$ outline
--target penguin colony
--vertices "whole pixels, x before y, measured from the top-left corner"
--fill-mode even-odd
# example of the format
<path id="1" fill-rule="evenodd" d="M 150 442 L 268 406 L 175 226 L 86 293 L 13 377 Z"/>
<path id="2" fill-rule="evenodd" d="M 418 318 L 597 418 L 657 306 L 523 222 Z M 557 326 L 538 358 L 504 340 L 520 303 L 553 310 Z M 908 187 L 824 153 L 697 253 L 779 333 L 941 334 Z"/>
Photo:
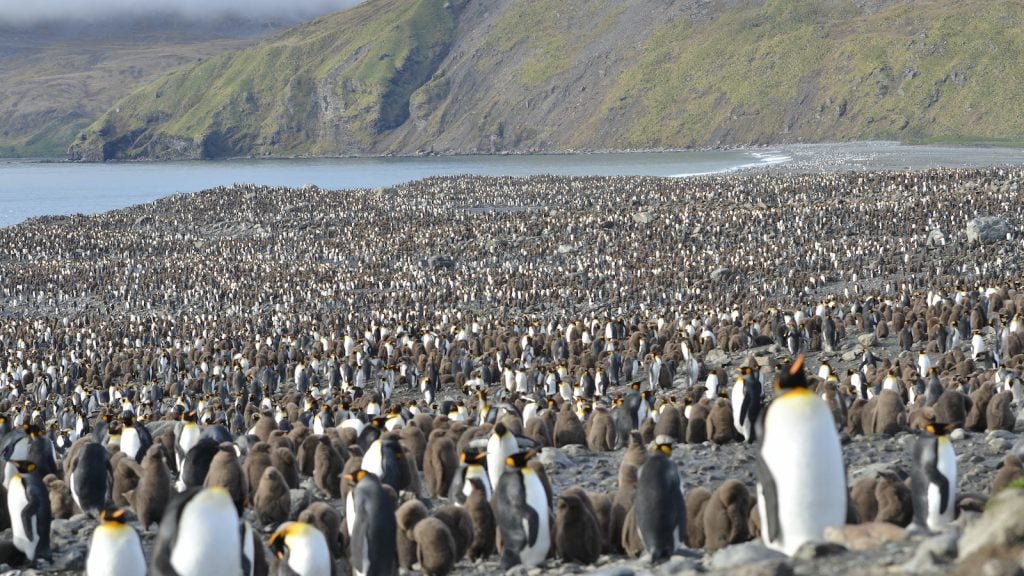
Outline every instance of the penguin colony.
<path id="1" fill-rule="evenodd" d="M 961 510 L 952 430 L 1013 430 L 1023 404 L 1024 294 L 1021 283 L 1019 169 L 691 178 L 436 178 L 385 190 L 335 192 L 242 186 L 204 191 L 92 217 L 40 218 L 0 232 L 0 387 L 3 470 L 0 564 L 47 569 L 55 563 L 91 574 L 395 574 L 401 568 L 441 575 L 462 570 L 562 562 L 592 565 L 605 555 L 641 556 L 657 564 L 687 548 L 717 549 L 756 538 L 789 556 L 843 522 L 883 522 L 940 532 Z M 849 483 L 842 445 L 861 435 L 917 433 L 909 475 L 880 473 Z M 622 454 L 611 492 L 570 486 L 542 456 L 546 447 L 575 447 Z M 749 477 L 696 487 L 679 446 L 735 445 L 749 456 Z M 51 526 L 77 515 L 87 517 L 88 555 L 73 562 L 51 543 Z M 1004 237 L 970 245 L 955 233 L 977 213 L 1010 221 Z M 1006 454 L 992 487 L 1005 487 L 1022 473 L 1019 454 Z M 850 360 L 848 342 L 861 342 Z"/>

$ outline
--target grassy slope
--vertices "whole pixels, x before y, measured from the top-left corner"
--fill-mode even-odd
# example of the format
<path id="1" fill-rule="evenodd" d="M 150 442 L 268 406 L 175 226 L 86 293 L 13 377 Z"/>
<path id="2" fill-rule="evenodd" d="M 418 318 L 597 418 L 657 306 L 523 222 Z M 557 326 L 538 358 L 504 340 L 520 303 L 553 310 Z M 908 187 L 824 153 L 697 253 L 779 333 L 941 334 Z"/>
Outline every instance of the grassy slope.
<path id="1" fill-rule="evenodd" d="M 434 147 L 449 151 L 488 151 L 487 142 L 505 138 L 508 150 L 623 149 L 880 138 L 919 141 L 1024 142 L 1024 100 L 1018 92 L 1024 75 L 1024 28 L 1018 3 L 1007 0 L 882 0 L 867 4 L 850 0 L 734 0 L 712 4 L 685 2 L 654 6 L 647 0 L 530 0 L 497 5 L 468 5 L 474 28 L 468 29 L 443 0 L 370 0 L 358 8 L 316 21 L 250 50 L 217 58 L 165 78 L 133 95 L 84 132 L 81 149 L 94 155 L 106 145 L 105 157 L 174 157 L 183 141 L 201 156 L 410 152 Z M 587 92 L 572 89 L 585 83 Z"/>
<path id="2" fill-rule="evenodd" d="M 180 28 L 165 23 L 162 28 L 143 25 L 112 25 L 106 28 L 65 30 L 50 28 L 28 30 L 0 29 L 0 156 L 45 157 L 64 156 L 74 137 L 124 96 L 175 69 L 213 55 L 241 49 L 254 43 L 259 30 L 231 31 L 194 30 L 195 25 L 181 24 Z"/>
<path id="3" fill-rule="evenodd" d="M 119 103 L 120 113 L 112 110 L 82 134 L 85 150 L 98 140 L 132 131 L 141 132 L 134 140 L 112 154 L 117 157 L 173 155 L 174 151 L 153 143 L 159 135 L 202 145 L 201 157 L 218 157 L 252 153 L 299 154 L 336 154 L 336 130 L 342 125 L 359 146 L 369 146 L 376 133 L 406 121 L 410 93 L 426 81 L 448 48 L 456 20 L 454 3 L 441 0 L 380 0 L 316 20 L 248 50 L 214 58 L 192 68 L 169 75 Z M 337 32 L 344 22 L 346 34 Z"/>

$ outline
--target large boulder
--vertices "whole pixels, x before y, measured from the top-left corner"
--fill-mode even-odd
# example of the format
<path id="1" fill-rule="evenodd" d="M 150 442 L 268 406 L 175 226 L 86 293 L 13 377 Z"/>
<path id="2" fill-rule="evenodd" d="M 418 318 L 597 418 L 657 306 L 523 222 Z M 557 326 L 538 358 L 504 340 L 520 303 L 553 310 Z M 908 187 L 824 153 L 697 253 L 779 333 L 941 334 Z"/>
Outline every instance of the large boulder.
<path id="1" fill-rule="evenodd" d="M 965 232 L 969 243 L 990 243 L 1005 240 L 1009 231 L 1009 225 L 1007 221 L 1000 217 L 993 217 L 976 217 L 967 222 Z"/>

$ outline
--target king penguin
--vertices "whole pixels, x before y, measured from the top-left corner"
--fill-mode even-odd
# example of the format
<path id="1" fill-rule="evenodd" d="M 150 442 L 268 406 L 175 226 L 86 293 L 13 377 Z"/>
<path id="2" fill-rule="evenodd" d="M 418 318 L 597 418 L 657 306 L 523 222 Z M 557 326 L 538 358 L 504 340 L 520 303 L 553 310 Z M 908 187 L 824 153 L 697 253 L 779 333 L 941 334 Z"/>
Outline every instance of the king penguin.
<path id="1" fill-rule="evenodd" d="M 926 428 L 927 434 L 921 434 L 915 444 L 913 454 L 914 465 L 911 476 L 911 487 L 914 509 L 914 524 L 935 532 L 953 520 L 955 515 L 957 487 L 957 469 L 956 456 L 951 442 L 947 435 L 959 424 L 928 424 Z"/>
<path id="2" fill-rule="evenodd" d="M 270 538 L 270 548 L 280 563 L 278 574 L 294 574 L 298 576 L 328 576 L 333 574 L 333 565 L 326 538 L 322 532 L 312 525 L 304 522 L 286 522 L 279 527 Z"/>
<path id="3" fill-rule="evenodd" d="M 126 522 L 124 509 L 103 510 L 100 516 L 101 522 L 94 530 L 90 541 L 86 563 L 86 576 L 146 576 L 147 566 L 141 539 L 138 532 Z"/>
<path id="4" fill-rule="evenodd" d="M 686 541 L 687 536 L 685 499 L 682 490 L 678 465 L 670 458 L 673 439 L 663 435 L 655 440 L 657 448 L 640 468 L 638 472 L 634 511 L 637 529 L 652 564 L 656 564 L 668 559 L 680 544 Z"/>
<path id="5" fill-rule="evenodd" d="M 544 486 L 535 470 L 528 465 L 528 460 L 534 456 L 535 450 L 517 453 L 507 457 L 504 463 L 505 468 L 495 489 L 493 503 L 495 516 L 503 546 L 500 568 L 504 571 L 513 566 L 522 564 L 527 568 L 538 566 L 546 558 L 551 544 L 550 521 L 550 508 Z"/>
<path id="6" fill-rule="evenodd" d="M 153 442 L 152 436 L 144 424 L 137 422 L 136 417 L 132 414 L 123 416 L 123 425 L 119 449 L 136 462 L 141 463 L 146 453 Z"/>
<path id="7" fill-rule="evenodd" d="M 762 400 L 763 392 L 761 382 L 753 373 L 751 368 L 744 367 L 732 390 L 731 399 L 735 428 L 747 443 L 753 443 L 756 439 L 756 425 L 762 411 Z"/>
<path id="8" fill-rule="evenodd" d="M 196 576 L 208 574 L 242 574 L 242 552 L 240 523 L 238 514 L 230 493 L 222 487 L 201 488 L 193 487 L 174 497 L 166 510 L 158 531 L 149 572 L 153 576 Z"/>
<path id="9" fill-rule="evenodd" d="M 462 453 L 460 457 L 461 464 L 453 480 L 448 496 L 450 501 L 462 507 L 474 491 L 474 486 L 479 486 L 484 492 L 484 499 L 490 502 L 492 490 L 486 464 L 487 453 L 481 451 L 469 450 Z M 481 482 L 475 485 L 472 481 L 475 477 Z"/>
<path id="10" fill-rule="evenodd" d="M 15 467 L 15 473 L 11 478 L 7 490 L 7 505 L 13 533 L 13 545 L 33 564 L 37 559 L 51 559 L 50 542 L 51 508 L 48 491 L 36 471 L 37 467 L 34 462 L 23 460 L 9 462 Z"/>
<path id="11" fill-rule="evenodd" d="M 365 470 L 358 470 L 352 475 L 346 475 L 345 479 L 353 483 L 354 487 L 347 496 L 345 517 L 350 536 L 350 560 L 354 576 L 390 576 L 397 573 L 397 525 L 394 505 L 377 476 Z"/>
<path id="12" fill-rule="evenodd" d="M 112 472 L 108 457 L 108 452 L 101 444 L 90 442 L 77 451 L 74 457 L 69 485 L 75 502 L 81 510 L 93 518 L 97 518 L 105 507 L 109 496 L 109 489 L 112 484 Z"/>
<path id="13" fill-rule="evenodd" d="M 506 459 L 518 451 L 518 443 L 515 437 L 502 422 L 495 425 L 487 443 L 486 454 L 486 464 L 490 487 L 495 490 L 503 472 Z"/>
<path id="14" fill-rule="evenodd" d="M 768 547 L 792 556 L 804 542 L 822 539 L 825 527 L 844 524 L 847 516 L 847 491 L 846 474 L 841 447 L 833 416 L 824 400 L 809 389 L 802 354 L 789 367 L 782 370 L 776 384 L 776 398 L 769 406 L 765 415 L 758 461 L 757 503 L 763 540 Z"/>

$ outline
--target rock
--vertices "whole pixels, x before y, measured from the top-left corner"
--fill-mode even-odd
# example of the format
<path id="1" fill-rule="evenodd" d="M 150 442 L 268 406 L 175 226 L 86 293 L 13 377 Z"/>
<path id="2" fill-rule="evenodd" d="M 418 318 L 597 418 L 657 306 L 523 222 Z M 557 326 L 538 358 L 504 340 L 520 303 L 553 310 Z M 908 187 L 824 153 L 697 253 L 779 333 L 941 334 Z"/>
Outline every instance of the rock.
<path id="1" fill-rule="evenodd" d="M 871 522 L 862 524 L 852 524 L 825 528 L 824 537 L 826 541 L 840 545 L 850 550 L 862 551 L 876 548 L 888 542 L 904 540 L 907 536 L 905 530 L 899 526 L 886 522 Z"/>
<path id="2" fill-rule="evenodd" d="M 867 348 L 868 347 L 876 346 L 878 342 L 876 335 L 872 332 L 858 335 L 857 340 L 860 346 Z"/>
<path id="3" fill-rule="evenodd" d="M 557 253 L 561 255 L 567 254 L 575 251 L 575 247 L 565 244 L 560 244 L 557 248 Z"/>
<path id="4" fill-rule="evenodd" d="M 430 269 L 453 269 L 455 266 L 455 261 L 452 257 L 445 255 L 436 255 L 430 257 L 427 262 Z"/>
<path id="5" fill-rule="evenodd" d="M 704 360 L 707 365 L 716 366 L 720 366 L 728 361 L 728 355 L 721 349 L 716 348 L 709 351 L 705 356 Z"/>
<path id="6" fill-rule="evenodd" d="M 857 350 L 850 350 L 842 354 L 842 361 L 847 362 L 852 362 L 857 360 L 859 354 Z"/>
<path id="7" fill-rule="evenodd" d="M 731 274 L 731 269 L 727 267 L 722 267 L 713 271 L 710 276 L 712 281 L 717 283 L 722 282 L 727 280 Z"/>
<path id="8" fill-rule="evenodd" d="M 793 556 L 794 559 L 807 560 L 835 555 L 843 552 L 847 550 L 843 545 L 830 542 L 813 541 L 805 543 L 799 547 Z"/>
<path id="9" fill-rule="evenodd" d="M 761 542 L 756 540 L 739 544 L 731 545 L 721 549 L 712 556 L 709 568 L 713 570 L 725 570 L 759 562 L 783 560 L 788 559 L 785 554 L 768 548 Z"/>
<path id="10" fill-rule="evenodd" d="M 649 224 L 655 220 L 655 217 L 653 213 L 644 211 L 646 212 L 639 212 L 632 215 L 632 218 L 635 223 L 643 225 Z"/>
<path id="11" fill-rule="evenodd" d="M 936 247 L 943 246 L 947 243 L 944 235 L 940 229 L 933 229 L 929 231 L 926 241 L 927 246 L 932 247 Z"/>
<path id="12" fill-rule="evenodd" d="M 968 242 L 972 243 L 990 243 L 1005 240 L 1009 231 L 1009 227 L 1008 223 L 1004 218 L 988 216 L 989 217 L 976 217 L 967 222 L 965 230 Z"/>
<path id="13" fill-rule="evenodd" d="M 949 531 L 926 539 L 917 547 L 912 558 L 900 566 L 903 571 L 914 574 L 918 574 L 936 571 L 944 571 L 941 564 L 949 561 L 956 557 L 959 537 L 959 533 L 955 531 Z"/>
<path id="14" fill-rule="evenodd" d="M 977 521 L 967 526 L 959 542 L 959 559 L 963 559 L 988 546 L 1004 547 L 1024 543 L 1024 490 L 1020 489 L 1007 488 L 991 499 L 982 517 Z"/>
<path id="15" fill-rule="evenodd" d="M 966 439 L 966 431 L 962 428 L 956 428 L 950 435 L 950 439 L 954 441 L 960 441 Z"/>
<path id="16" fill-rule="evenodd" d="M 562 449 L 549 447 L 543 448 L 538 456 L 540 463 L 547 469 L 554 467 L 557 468 L 575 468 L 577 465 Z"/>
<path id="17" fill-rule="evenodd" d="M 298 488 L 289 490 L 290 506 L 289 519 L 295 520 L 302 511 L 309 505 L 311 500 L 309 491 L 302 488 Z"/>

